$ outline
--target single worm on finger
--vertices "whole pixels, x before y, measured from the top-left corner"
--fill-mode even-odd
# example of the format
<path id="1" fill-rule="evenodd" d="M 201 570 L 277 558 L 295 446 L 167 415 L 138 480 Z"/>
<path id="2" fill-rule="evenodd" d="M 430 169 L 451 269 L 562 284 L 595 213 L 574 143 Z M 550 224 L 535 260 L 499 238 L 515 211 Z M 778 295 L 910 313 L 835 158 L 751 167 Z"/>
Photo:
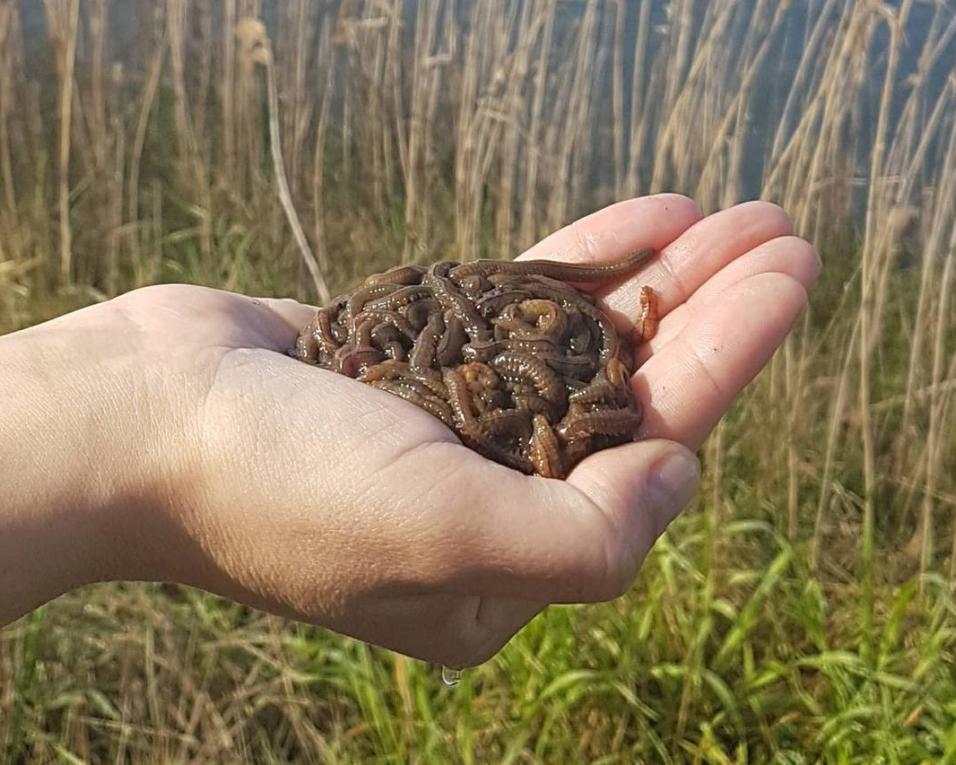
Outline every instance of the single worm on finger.
<path id="1" fill-rule="evenodd" d="M 653 255 L 653 249 L 641 249 L 620 260 L 600 265 L 572 263 L 543 259 L 516 261 L 478 260 L 456 266 L 452 271 L 452 275 L 458 279 L 474 274 L 482 274 L 501 273 L 511 275 L 541 275 L 567 282 L 601 282 L 610 280 L 617 276 L 626 275 Z"/>
<path id="2" fill-rule="evenodd" d="M 640 313 L 635 326 L 635 334 L 639 341 L 646 342 L 655 338 L 659 322 L 659 318 L 657 296 L 650 287 L 645 286 L 640 289 L 639 297 Z"/>

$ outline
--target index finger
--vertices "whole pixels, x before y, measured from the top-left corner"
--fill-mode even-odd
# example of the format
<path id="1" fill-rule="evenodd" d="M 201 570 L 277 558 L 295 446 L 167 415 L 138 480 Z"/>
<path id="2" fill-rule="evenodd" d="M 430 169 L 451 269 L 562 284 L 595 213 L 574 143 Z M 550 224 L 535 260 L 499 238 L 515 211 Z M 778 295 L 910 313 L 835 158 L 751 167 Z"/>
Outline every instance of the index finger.
<path id="1" fill-rule="evenodd" d="M 563 260 L 572 263 L 599 263 L 616 260 L 642 248 L 662 249 L 703 217 L 699 207 L 689 198 L 679 194 L 664 193 L 631 199 L 613 204 L 575 221 L 538 242 L 516 259 L 543 259 Z"/>

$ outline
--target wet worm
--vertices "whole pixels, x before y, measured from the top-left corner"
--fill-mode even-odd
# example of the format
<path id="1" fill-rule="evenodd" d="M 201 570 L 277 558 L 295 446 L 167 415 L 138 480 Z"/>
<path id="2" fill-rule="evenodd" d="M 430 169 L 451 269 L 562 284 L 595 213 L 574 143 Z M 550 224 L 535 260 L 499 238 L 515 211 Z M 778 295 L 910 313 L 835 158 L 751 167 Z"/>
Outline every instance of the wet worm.
<path id="1" fill-rule="evenodd" d="M 594 265 L 554 261 L 545 259 L 518 261 L 478 260 L 459 265 L 452 270 L 452 276 L 459 279 L 463 277 L 478 274 L 486 276 L 495 273 L 514 275 L 540 275 L 567 282 L 603 282 L 631 272 L 653 255 L 653 249 L 643 249 L 633 253 L 622 259 L 605 264 Z"/>

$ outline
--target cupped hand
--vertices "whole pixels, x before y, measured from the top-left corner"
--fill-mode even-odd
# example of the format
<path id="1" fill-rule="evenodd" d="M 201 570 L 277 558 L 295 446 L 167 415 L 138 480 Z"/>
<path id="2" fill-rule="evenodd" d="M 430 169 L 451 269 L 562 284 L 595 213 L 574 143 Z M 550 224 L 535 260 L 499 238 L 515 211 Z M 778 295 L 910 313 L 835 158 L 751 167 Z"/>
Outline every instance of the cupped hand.
<path id="1" fill-rule="evenodd" d="M 564 482 L 526 476 L 484 458 L 461 445 L 442 423 L 406 401 L 339 375 L 300 363 L 286 355 L 314 309 L 291 301 L 253 298 L 198 287 L 162 286 L 132 292 L 103 306 L 102 321 L 120 322 L 127 354 L 137 359 L 128 374 L 150 422 L 154 470 L 150 500 L 125 524 L 124 543 L 139 551 L 140 576 L 188 583 L 270 611 L 317 624 L 419 658 L 461 667 L 493 655 L 517 630 L 549 603 L 600 601 L 625 592 L 653 542 L 695 493 L 699 469 L 695 451 L 739 392 L 770 358 L 804 307 L 820 266 L 811 245 L 792 235 L 789 218 L 775 205 L 753 201 L 704 218 L 688 198 L 665 194 L 616 203 L 549 236 L 521 257 L 609 262 L 645 246 L 659 251 L 653 261 L 622 283 L 600 286 L 596 293 L 622 327 L 639 314 L 638 289 L 647 284 L 657 292 L 662 317 L 657 337 L 644 348 L 632 385 L 646 412 L 640 441 L 591 455 Z"/>

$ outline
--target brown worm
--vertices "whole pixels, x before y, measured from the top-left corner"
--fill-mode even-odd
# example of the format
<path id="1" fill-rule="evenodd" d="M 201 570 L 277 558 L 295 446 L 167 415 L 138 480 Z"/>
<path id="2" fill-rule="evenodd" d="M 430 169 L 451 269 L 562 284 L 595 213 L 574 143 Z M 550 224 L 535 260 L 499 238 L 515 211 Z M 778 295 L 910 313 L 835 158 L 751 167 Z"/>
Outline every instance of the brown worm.
<path id="1" fill-rule="evenodd" d="M 526 321 L 530 321 L 537 326 L 543 336 L 557 340 L 563 336 L 568 326 L 569 320 L 566 312 L 562 310 L 558 304 L 553 301 L 537 298 L 522 301 L 518 307 Z"/>
<path id="2" fill-rule="evenodd" d="M 353 378 L 358 376 L 362 367 L 385 360 L 385 355 L 383 351 L 370 346 L 362 347 L 354 347 L 347 345 L 340 348 L 334 355 L 335 370 L 349 377 Z"/>
<path id="3" fill-rule="evenodd" d="M 364 310 L 354 317 L 352 327 L 361 326 L 362 322 L 368 320 L 372 320 L 378 323 L 382 322 L 391 324 L 403 334 L 407 337 L 412 340 L 417 336 L 416 330 L 403 315 L 395 311 L 373 310 Z"/>
<path id="4" fill-rule="evenodd" d="M 435 312 L 430 315 L 428 322 L 416 339 L 409 357 L 410 364 L 413 368 L 424 369 L 429 369 L 433 367 L 436 356 L 438 343 L 444 330 L 444 323 L 440 313 Z"/>
<path id="5" fill-rule="evenodd" d="M 557 429 L 558 436 L 564 441 L 572 441 L 597 435 L 619 437 L 633 434 L 640 423 L 641 418 L 638 412 L 628 409 L 615 409 L 617 410 L 597 411 L 571 417 L 567 421 L 560 424 Z"/>
<path id="6" fill-rule="evenodd" d="M 460 318 L 452 309 L 444 313 L 445 331 L 438 343 L 437 352 L 437 362 L 443 367 L 452 366 L 460 357 L 461 351 L 468 339 L 464 326 Z"/>
<path id="7" fill-rule="evenodd" d="M 380 381 L 393 381 L 407 379 L 415 380 L 422 383 L 436 396 L 444 400 L 448 397 L 447 389 L 442 379 L 441 373 L 433 369 L 414 369 L 408 363 L 399 361 L 384 361 L 370 367 L 357 378 L 359 381 L 369 383 Z"/>
<path id="8" fill-rule="evenodd" d="M 373 310 L 381 310 L 394 311 L 422 298 L 430 297 L 431 293 L 429 289 L 421 285 L 412 285 L 394 290 L 390 293 L 367 302 L 364 307 Z"/>
<path id="9" fill-rule="evenodd" d="M 509 435 L 518 438 L 529 438 L 532 433 L 532 423 L 527 413 L 519 410 L 498 410 L 482 415 L 479 419 L 480 424 L 490 436 Z"/>
<path id="10" fill-rule="evenodd" d="M 590 405 L 608 401 L 618 403 L 621 397 L 621 389 L 607 380 L 598 379 L 585 388 L 569 393 L 568 400 L 570 404 L 582 406 Z"/>
<path id="11" fill-rule="evenodd" d="M 356 317 L 367 303 L 374 298 L 392 293 L 397 289 L 395 285 L 389 284 L 380 284 L 376 285 L 368 285 L 358 290 L 349 297 L 346 304 L 346 315 L 350 317 Z"/>
<path id="12" fill-rule="evenodd" d="M 539 357 L 546 354 L 552 353 L 556 350 L 554 342 L 547 339 L 531 340 L 518 337 L 514 339 L 492 340 L 477 340 L 466 344 L 461 348 L 462 357 L 467 361 L 487 361 L 504 352 L 514 352 L 526 355 Z"/>
<path id="13" fill-rule="evenodd" d="M 330 309 L 320 308 L 317 312 L 314 322 L 314 336 L 317 342 L 322 349 L 329 353 L 333 353 L 340 345 L 339 339 L 333 333 Z"/>
<path id="14" fill-rule="evenodd" d="M 408 305 L 404 312 L 406 317 L 416 330 L 421 330 L 426 325 L 431 314 L 437 311 L 441 313 L 441 308 L 438 302 L 432 298 L 417 300 Z"/>
<path id="15" fill-rule="evenodd" d="M 534 386 L 538 395 L 543 399 L 556 407 L 560 407 L 566 403 L 567 392 L 555 372 L 539 359 L 530 355 L 511 352 L 505 352 L 495 357 L 491 363 L 492 368 L 502 376 L 527 380 Z"/>
<path id="16" fill-rule="evenodd" d="M 403 380 L 399 381 L 379 380 L 370 383 L 375 387 L 385 390 L 418 406 L 439 419 L 450 428 L 455 428 L 455 422 L 449 405 L 444 401 L 434 396 L 425 394 L 411 384 L 415 381 Z"/>
<path id="17" fill-rule="evenodd" d="M 374 344 L 379 347 L 383 347 L 391 342 L 401 342 L 401 338 L 405 335 L 396 327 L 388 322 L 380 322 L 375 325 L 371 331 L 371 339 Z"/>
<path id="18" fill-rule="evenodd" d="M 543 415 L 535 415 L 533 422 L 533 430 L 530 442 L 530 457 L 536 472 L 543 477 L 550 478 L 560 478 L 564 476 L 560 445 L 551 425 Z"/>
<path id="19" fill-rule="evenodd" d="M 656 335 L 659 319 L 657 297 L 651 288 L 645 286 L 640 289 L 639 298 L 640 314 L 635 327 L 635 334 L 640 341 L 648 341 Z"/>
<path id="20" fill-rule="evenodd" d="M 601 265 L 569 263 L 544 259 L 517 261 L 478 260 L 459 265 L 451 273 L 458 279 L 474 274 L 484 274 L 501 273 L 511 275 L 541 275 L 567 282 L 603 282 L 631 272 L 653 255 L 654 251 L 650 249 L 643 249 L 633 253 L 622 259 Z"/>
<path id="21" fill-rule="evenodd" d="M 445 309 L 453 311 L 462 324 L 467 334 L 473 339 L 482 339 L 490 335 L 490 329 L 488 324 L 480 315 L 474 305 L 463 293 L 459 292 L 447 274 L 452 264 L 448 262 L 435 264 L 425 275 L 423 283 L 433 288 L 435 296 Z"/>
<path id="22" fill-rule="evenodd" d="M 383 283 L 398 285 L 411 285 L 421 283 L 422 268 L 415 266 L 397 266 L 385 272 L 368 277 L 365 282 L 366 285 L 384 284 Z"/>

